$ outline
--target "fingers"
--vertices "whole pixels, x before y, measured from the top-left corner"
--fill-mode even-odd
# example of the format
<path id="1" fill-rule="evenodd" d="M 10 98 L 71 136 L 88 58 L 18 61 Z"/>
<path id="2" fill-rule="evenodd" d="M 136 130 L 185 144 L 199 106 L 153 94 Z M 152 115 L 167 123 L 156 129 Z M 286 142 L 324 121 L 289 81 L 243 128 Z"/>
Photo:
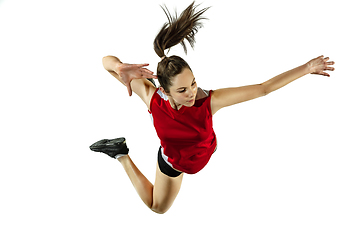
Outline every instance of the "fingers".
<path id="1" fill-rule="evenodd" d="M 328 65 L 333 65 L 336 63 L 333 61 L 328 61 L 329 59 L 329 57 L 325 58 L 324 59 L 325 63 L 325 67 L 324 70 L 333 71 L 336 69 L 333 67 L 328 67 Z"/>
<path id="2" fill-rule="evenodd" d="M 336 69 L 333 67 L 327 67 L 323 70 L 334 71 Z"/>
<path id="3" fill-rule="evenodd" d="M 145 68 L 144 68 L 142 69 L 141 70 L 141 71 L 147 74 L 151 74 L 151 76 L 154 72 L 151 71 Z"/>
<path id="4" fill-rule="evenodd" d="M 141 76 L 147 78 L 155 78 L 156 80 L 157 76 L 155 74 L 154 76 L 154 72 L 149 70 L 145 68 L 142 68 L 141 71 Z"/>
<path id="5" fill-rule="evenodd" d="M 325 72 L 315 72 L 310 74 L 322 75 L 325 76 L 330 77 L 330 74 L 329 74 Z"/>
<path id="6" fill-rule="evenodd" d="M 138 68 L 139 68 L 140 72 L 142 78 L 155 78 L 156 80 L 157 76 L 153 74 L 155 73 L 154 72 L 147 69 L 148 68 L 143 68 L 150 65 L 148 64 L 135 64 L 134 66 Z"/>
<path id="7" fill-rule="evenodd" d="M 330 58 L 328 57 L 324 58 L 323 60 L 326 64 L 327 65 L 333 65 L 336 63 L 333 61 L 328 62 Z M 323 56 L 318 57 L 320 58 Z"/>
<path id="8" fill-rule="evenodd" d="M 328 65 L 333 65 L 336 63 L 333 61 L 329 61 L 329 57 L 325 57 L 326 58 L 323 58 L 324 67 L 322 72 L 319 74 L 326 76 L 330 76 L 329 74 L 324 72 L 325 71 L 333 71 L 336 69 L 333 67 L 328 67 Z M 323 55 L 319 57 L 320 58 L 322 58 L 323 56 Z"/>
<path id="9" fill-rule="evenodd" d="M 329 74 L 325 72 L 322 72 L 319 74 L 325 76 L 330 77 L 330 74 Z"/>
<path id="10" fill-rule="evenodd" d="M 134 64 L 136 67 L 141 68 L 148 66 L 150 65 L 148 64 Z"/>
<path id="11" fill-rule="evenodd" d="M 312 74 L 322 75 L 325 76 L 330 77 L 330 74 L 324 71 L 334 71 L 335 69 L 334 67 L 330 67 L 330 65 L 334 65 L 336 63 L 333 61 L 329 61 L 330 58 L 328 57 L 324 57 L 324 55 L 322 55 L 308 62 L 309 66 L 310 66 L 310 70 Z"/>
<path id="12" fill-rule="evenodd" d="M 332 61 L 328 62 L 330 58 L 328 57 L 324 57 L 324 55 L 322 55 L 314 59 L 321 59 L 329 65 L 332 65 L 336 62 Z"/>
<path id="13" fill-rule="evenodd" d="M 131 95 L 132 97 L 132 90 L 129 82 L 128 84 L 127 82 L 126 86 L 130 97 Z"/>

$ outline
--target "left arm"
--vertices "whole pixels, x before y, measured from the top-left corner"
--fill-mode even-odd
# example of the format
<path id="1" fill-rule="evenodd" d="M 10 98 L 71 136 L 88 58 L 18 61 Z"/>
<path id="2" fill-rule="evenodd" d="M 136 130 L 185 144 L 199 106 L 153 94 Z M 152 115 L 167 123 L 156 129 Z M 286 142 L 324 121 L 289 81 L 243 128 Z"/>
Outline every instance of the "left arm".
<path id="1" fill-rule="evenodd" d="M 288 84 L 297 79 L 310 73 L 322 75 L 327 76 L 331 76 L 327 73 L 323 71 L 327 70 L 332 71 L 335 69 L 332 67 L 328 67 L 328 65 L 333 65 L 335 62 L 327 62 L 330 58 L 323 58 L 323 56 L 314 59 L 303 65 L 281 74 L 263 83 L 254 85 L 240 87 L 234 88 L 228 88 L 216 90 L 212 93 L 211 103 L 212 113 L 213 115 L 222 108 L 264 96 Z"/>

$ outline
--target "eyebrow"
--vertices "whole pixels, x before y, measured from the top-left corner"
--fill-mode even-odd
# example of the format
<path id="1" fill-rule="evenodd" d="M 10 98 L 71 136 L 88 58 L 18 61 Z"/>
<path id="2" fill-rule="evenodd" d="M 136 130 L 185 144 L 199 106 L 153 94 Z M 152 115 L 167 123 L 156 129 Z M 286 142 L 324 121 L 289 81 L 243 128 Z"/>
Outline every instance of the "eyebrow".
<path id="1" fill-rule="evenodd" d="M 176 90 L 185 89 L 186 89 L 186 87 L 181 87 Z M 195 77 L 192 82 L 192 84 L 195 80 Z"/>

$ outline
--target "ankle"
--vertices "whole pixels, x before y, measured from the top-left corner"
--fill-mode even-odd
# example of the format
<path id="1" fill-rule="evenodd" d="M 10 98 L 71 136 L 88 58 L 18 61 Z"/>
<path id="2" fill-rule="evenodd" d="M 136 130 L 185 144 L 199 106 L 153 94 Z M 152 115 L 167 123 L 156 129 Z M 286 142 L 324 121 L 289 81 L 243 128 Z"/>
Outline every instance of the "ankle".
<path id="1" fill-rule="evenodd" d="M 126 155 L 123 154 L 119 154 L 114 157 L 120 162 L 123 162 L 124 160 L 129 159 L 129 155 L 128 154 Z"/>

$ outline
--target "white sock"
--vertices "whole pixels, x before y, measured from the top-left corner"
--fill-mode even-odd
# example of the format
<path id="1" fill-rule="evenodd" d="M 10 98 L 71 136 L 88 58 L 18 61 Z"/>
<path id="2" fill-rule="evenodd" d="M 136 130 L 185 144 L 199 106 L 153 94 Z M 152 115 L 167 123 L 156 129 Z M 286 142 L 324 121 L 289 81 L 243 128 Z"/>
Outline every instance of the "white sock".
<path id="1" fill-rule="evenodd" d="M 127 155 L 128 154 L 117 154 L 115 157 L 115 159 L 119 159 L 119 158 Z"/>

